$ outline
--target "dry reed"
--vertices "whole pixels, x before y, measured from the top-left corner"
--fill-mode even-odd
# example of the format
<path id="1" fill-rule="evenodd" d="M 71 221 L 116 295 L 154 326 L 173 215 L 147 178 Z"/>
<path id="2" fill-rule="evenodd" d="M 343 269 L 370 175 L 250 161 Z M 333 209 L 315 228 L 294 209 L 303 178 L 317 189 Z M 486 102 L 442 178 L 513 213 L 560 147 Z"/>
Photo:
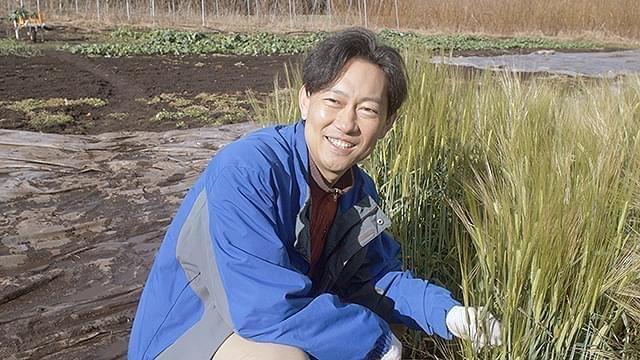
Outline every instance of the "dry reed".
<path id="1" fill-rule="evenodd" d="M 119 0 L 115 1 L 93 0 L 69 0 L 47 1 L 42 0 L 40 6 L 50 20 L 71 20 L 112 25 L 137 25 L 187 27 L 203 27 L 231 30 L 268 29 L 284 31 L 315 30 L 357 25 L 373 28 L 388 27 L 419 30 L 429 32 L 478 33 L 506 36 L 527 34 L 552 36 L 577 37 L 601 40 L 640 40 L 640 7 L 637 0 L 594 1 L 590 0 L 557 0 L 541 1 L 519 0 L 344 0 L 228 0 L 179 1 L 175 0 Z M 36 10 L 36 0 L 27 0 L 24 4 L 31 10 Z M 6 0 L 7 13 L 16 6 L 15 0 Z"/>

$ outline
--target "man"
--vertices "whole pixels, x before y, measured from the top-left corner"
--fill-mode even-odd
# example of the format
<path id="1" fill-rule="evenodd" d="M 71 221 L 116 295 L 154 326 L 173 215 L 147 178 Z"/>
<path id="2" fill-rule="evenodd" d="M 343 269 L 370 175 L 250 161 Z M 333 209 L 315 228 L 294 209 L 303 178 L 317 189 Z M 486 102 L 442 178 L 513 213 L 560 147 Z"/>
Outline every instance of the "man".
<path id="1" fill-rule="evenodd" d="M 391 224 L 379 207 L 375 184 L 356 164 L 368 156 L 393 125 L 397 111 L 406 96 L 406 78 L 401 57 L 394 49 L 378 45 L 372 32 L 354 28 L 332 36 L 312 50 L 305 61 L 299 99 L 303 121 L 289 126 L 278 126 L 254 132 L 229 145 L 219 152 L 187 195 L 160 248 L 141 297 L 130 340 L 129 355 L 131 359 L 360 359 L 401 359 L 401 345 L 390 329 L 390 324 L 401 324 L 443 337 L 475 337 L 478 345 L 499 343 L 499 323 L 489 316 L 485 325 L 489 327 L 488 338 L 478 332 L 479 309 L 461 307 L 445 289 L 401 271 L 398 245 L 385 231 Z"/>

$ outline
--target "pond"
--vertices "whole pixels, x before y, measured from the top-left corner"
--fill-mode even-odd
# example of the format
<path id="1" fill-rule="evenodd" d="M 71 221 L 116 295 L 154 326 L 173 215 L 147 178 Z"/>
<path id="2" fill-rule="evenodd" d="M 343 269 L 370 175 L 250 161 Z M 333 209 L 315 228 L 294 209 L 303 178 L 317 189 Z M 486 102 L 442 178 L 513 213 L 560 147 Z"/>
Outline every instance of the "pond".
<path id="1" fill-rule="evenodd" d="M 573 76 L 580 76 L 604 78 L 614 78 L 621 75 L 640 74 L 640 49 L 631 50 L 604 52 L 576 52 L 566 53 L 550 50 L 543 50 L 528 54 L 518 54 L 482 57 L 482 56 L 436 57 L 431 62 L 482 69 L 497 70 L 506 70 L 516 72 L 540 72 Z"/>

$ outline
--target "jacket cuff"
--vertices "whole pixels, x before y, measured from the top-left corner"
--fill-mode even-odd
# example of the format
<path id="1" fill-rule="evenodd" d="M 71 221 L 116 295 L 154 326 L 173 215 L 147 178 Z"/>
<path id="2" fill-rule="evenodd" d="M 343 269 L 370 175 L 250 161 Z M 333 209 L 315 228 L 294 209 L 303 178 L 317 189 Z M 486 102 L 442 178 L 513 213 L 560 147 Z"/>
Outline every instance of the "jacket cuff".
<path id="1" fill-rule="evenodd" d="M 379 360 L 390 350 L 392 338 L 391 337 L 391 331 L 389 330 L 383 333 L 377 340 L 373 349 L 369 353 L 365 359 L 368 360 Z"/>
<path id="2" fill-rule="evenodd" d="M 460 303 L 452 298 L 448 291 L 444 291 L 430 298 L 425 298 L 425 305 L 424 303 L 425 314 L 430 321 L 431 328 L 431 332 L 434 333 L 447 340 L 451 340 L 453 338 L 453 334 L 449 330 L 446 324 L 446 316 L 448 312 L 452 307 L 460 305 Z"/>

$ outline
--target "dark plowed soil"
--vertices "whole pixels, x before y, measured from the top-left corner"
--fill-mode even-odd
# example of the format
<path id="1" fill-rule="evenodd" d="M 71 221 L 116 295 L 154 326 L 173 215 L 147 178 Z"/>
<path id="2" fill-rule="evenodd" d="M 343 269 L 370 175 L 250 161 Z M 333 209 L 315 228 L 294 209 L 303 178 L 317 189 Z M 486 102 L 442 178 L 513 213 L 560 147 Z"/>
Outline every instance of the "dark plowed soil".
<path id="1" fill-rule="evenodd" d="M 188 98 L 201 93 L 216 94 L 230 94 L 244 99 L 246 91 L 250 89 L 258 93 L 264 93 L 273 89 L 274 77 L 283 70 L 284 64 L 299 61 L 299 57 L 287 56 L 187 56 L 183 57 L 171 56 L 112 58 L 91 58 L 60 51 L 44 50 L 43 55 L 34 57 L 20 57 L 8 56 L 0 57 L 0 101 L 13 101 L 34 98 L 40 99 L 61 98 L 71 99 L 94 98 L 105 100 L 108 105 L 100 107 L 77 106 L 54 110 L 73 116 L 74 121 L 61 126 L 44 129 L 48 132 L 76 134 L 96 134 L 113 131 L 128 130 L 147 130 L 160 131 L 176 129 L 175 122 L 148 121 L 162 109 L 163 104 L 148 104 L 144 102 L 158 95 L 176 93 Z M 0 105 L 0 129 L 42 130 L 29 124 L 28 117 L 24 112 L 14 111 Z M 198 127 L 205 124 L 195 122 L 191 123 L 187 121 L 185 127 Z M 109 114 L 123 114 L 116 118 Z"/>

